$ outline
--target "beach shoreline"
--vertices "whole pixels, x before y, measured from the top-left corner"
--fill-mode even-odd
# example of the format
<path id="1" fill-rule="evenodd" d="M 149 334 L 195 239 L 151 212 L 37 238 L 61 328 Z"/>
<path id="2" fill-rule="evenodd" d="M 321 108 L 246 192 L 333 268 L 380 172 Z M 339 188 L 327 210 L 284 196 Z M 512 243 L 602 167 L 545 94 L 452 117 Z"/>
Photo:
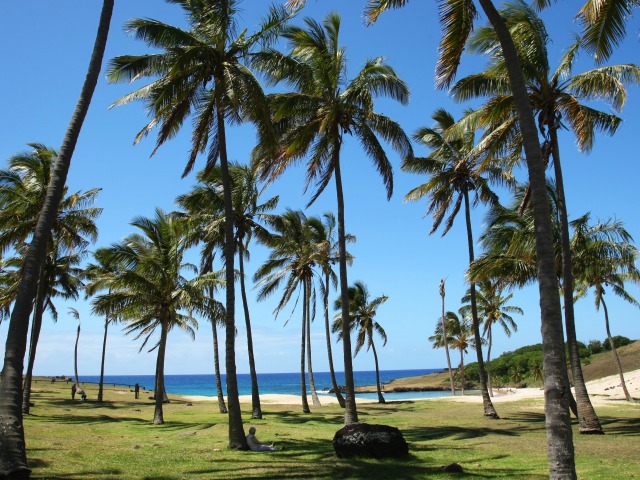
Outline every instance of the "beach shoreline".
<path id="1" fill-rule="evenodd" d="M 613 375 L 591 381 L 586 384 L 592 404 L 596 406 L 625 403 L 625 399 L 618 375 Z M 544 399 L 544 391 L 540 388 L 500 388 L 494 390 L 493 403 L 509 402 L 528 399 Z M 404 398 L 400 400 L 387 399 L 388 403 L 403 401 L 451 401 L 475 403 L 481 403 L 483 398 L 479 395 L 463 395 L 458 391 L 456 396 L 446 396 L 422 398 Z M 265 404 L 296 405 L 301 404 L 301 396 L 289 394 L 260 394 L 260 401 Z M 640 369 L 624 374 L 627 387 L 631 396 L 636 399 L 640 399 Z M 180 396 L 188 401 L 202 401 L 217 402 L 217 397 L 193 395 Z M 323 405 L 337 404 L 337 398 L 332 395 L 324 395 L 319 399 Z M 251 404 L 251 395 L 240 395 L 240 404 Z M 377 403 L 377 399 L 368 399 L 358 398 L 357 403 Z"/>

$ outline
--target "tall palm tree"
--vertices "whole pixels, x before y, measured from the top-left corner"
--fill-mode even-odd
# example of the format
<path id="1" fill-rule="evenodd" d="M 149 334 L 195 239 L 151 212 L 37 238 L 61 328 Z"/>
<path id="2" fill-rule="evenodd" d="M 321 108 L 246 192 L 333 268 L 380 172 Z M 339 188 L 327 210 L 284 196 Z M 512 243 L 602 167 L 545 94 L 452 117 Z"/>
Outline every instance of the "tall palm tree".
<path id="1" fill-rule="evenodd" d="M 321 267 L 324 278 L 322 289 L 324 311 L 325 333 L 331 380 L 334 393 L 341 407 L 345 409 L 345 401 L 340 391 L 336 378 L 333 363 L 333 359 L 331 341 L 331 329 L 329 321 L 329 298 L 331 286 L 335 289 L 338 284 L 338 280 L 332 266 L 339 261 L 339 248 L 336 236 L 336 229 L 337 225 L 335 215 L 330 212 L 323 213 L 322 230 L 318 252 L 318 263 Z M 347 234 L 346 241 L 351 242 L 355 241 L 355 236 Z M 353 257 L 347 252 L 349 265 L 352 263 Z"/>
<path id="2" fill-rule="evenodd" d="M 179 196 L 175 202 L 185 211 L 190 220 L 192 228 L 189 238 L 190 244 L 201 244 L 200 263 L 200 271 L 202 275 L 214 272 L 214 259 L 216 255 L 216 250 L 220 249 L 224 251 L 224 215 L 221 206 L 219 186 L 210 182 L 200 181 L 189 193 Z M 219 359 L 218 338 L 218 326 L 225 327 L 226 323 L 226 315 L 223 319 L 209 314 L 208 318 L 212 327 L 214 362 L 214 369 L 219 412 L 224 414 L 228 413 L 222 388 Z M 215 288 L 210 286 L 209 297 L 214 298 Z M 220 313 L 211 310 L 210 314 Z"/>
<path id="3" fill-rule="evenodd" d="M 620 221 L 611 221 L 589 225 L 590 215 L 586 214 L 572 222 L 574 229 L 574 236 L 571 243 L 578 252 L 575 263 L 576 277 L 579 283 L 579 295 L 583 296 L 590 287 L 594 290 L 595 304 L 597 310 L 602 306 L 604 312 L 607 337 L 613 353 L 625 398 L 629 403 L 633 400 L 627 389 L 620 360 L 611 334 L 608 311 L 604 297 L 607 286 L 615 294 L 635 306 L 640 306 L 638 302 L 625 288 L 625 282 L 640 284 L 640 271 L 636 266 L 638 255 L 638 250 L 632 243 L 632 238 Z"/>
<path id="4" fill-rule="evenodd" d="M 443 338 L 448 338 L 446 322 L 445 311 L 445 297 L 446 293 L 445 288 L 445 279 L 442 279 L 439 286 L 439 291 L 441 298 L 441 305 L 442 309 L 441 324 Z M 449 342 L 442 342 L 445 349 L 446 356 L 449 374 L 451 392 L 455 397 L 455 387 L 449 351 Z"/>
<path id="5" fill-rule="evenodd" d="M 271 251 L 266 262 L 257 269 L 254 278 L 259 287 L 258 300 L 263 300 L 275 292 L 279 287 L 284 286 L 283 293 L 276 307 L 275 311 L 276 315 L 290 302 L 296 291 L 302 294 L 302 317 L 300 370 L 301 385 L 302 407 L 304 413 L 310 413 L 307 396 L 305 373 L 305 359 L 307 332 L 307 324 L 310 320 L 309 315 L 310 310 L 309 305 L 312 297 L 314 270 L 316 263 L 317 248 L 322 230 L 322 222 L 316 218 L 307 218 L 303 212 L 299 211 L 287 210 L 283 215 L 274 217 L 269 220 L 269 225 L 271 232 L 265 242 Z"/>
<path id="6" fill-rule="evenodd" d="M 134 36 L 160 52 L 151 54 L 121 56 L 112 59 L 108 75 L 111 81 L 130 81 L 141 78 L 155 78 L 151 83 L 120 99 L 116 105 L 142 99 L 147 105 L 152 118 L 136 137 L 138 141 L 159 125 L 156 149 L 175 135 L 188 117 L 194 116 L 191 151 L 183 175 L 189 174 L 199 153 L 206 153 L 206 170 L 213 168 L 219 158 L 223 188 L 225 228 L 226 302 L 227 323 L 225 340 L 229 418 L 229 447 L 234 448 L 247 448 L 239 401 L 235 360 L 235 289 L 233 207 L 226 138 L 226 122 L 234 124 L 246 120 L 254 121 L 264 143 L 272 134 L 266 99 L 260 84 L 244 62 L 255 48 L 274 38 L 291 15 L 281 8 L 271 7 L 267 17 L 254 34 L 249 35 L 246 30 L 238 31 L 237 20 L 240 2 L 236 0 L 166 0 L 181 6 L 188 22 L 189 31 L 153 19 L 135 19 L 127 23 L 127 28 Z"/>
<path id="7" fill-rule="evenodd" d="M 561 308 L 554 261 L 553 232 L 546 192 L 545 167 L 538 137 L 537 128 L 527 91 L 526 84 L 515 43 L 501 15 L 491 0 L 477 0 L 496 33 L 503 53 L 520 125 L 531 192 L 535 230 L 536 256 L 541 315 L 541 326 L 545 380 L 545 414 L 548 443 L 547 448 L 551 477 L 576 479 L 574 449 L 568 401 L 570 390 L 568 375 L 564 358 L 564 344 Z M 436 66 L 436 87 L 448 88 L 454 80 L 466 42 L 473 28 L 473 23 L 477 16 L 477 10 L 472 0 L 445 0 L 439 11 L 443 33 L 439 48 L 439 57 Z M 406 6 L 409 0 L 367 0 L 367 18 L 373 23 L 384 10 Z"/>
<path id="8" fill-rule="evenodd" d="M 580 150 L 591 150 L 595 131 L 613 134 L 621 121 L 617 116 L 593 108 L 591 99 L 604 100 L 618 112 L 623 107 L 626 97 L 625 84 L 640 83 L 640 69 L 634 65 L 621 65 L 609 66 L 574 74 L 573 68 L 581 40 L 577 40 L 562 58 L 556 71 L 552 72 L 549 66 L 547 47 L 549 37 L 541 20 L 530 7 L 519 1 L 509 5 L 502 13 L 513 37 L 517 41 L 531 103 L 538 120 L 539 128 L 544 138 L 545 157 L 552 156 L 555 175 L 562 247 L 564 307 L 567 339 L 582 433 L 604 433 L 589 399 L 581 367 L 576 335 L 573 305 L 573 284 L 568 220 L 561 165 L 558 129 L 566 123 L 575 136 Z M 492 97 L 483 108 L 478 110 L 477 116 L 491 119 L 491 132 L 488 137 L 498 136 L 497 144 L 507 138 L 517 157 L 520 151 L 517 116 L 513 108 L 512 98 L 498 41 L 491 27 L 477 30 L 470 43 L 472 51 L 493 52 L 489 68 L 483 73 L 465 78 L 453 87 L 454 96 L 461 100 L 476 97 L 479 88 Z"/>
<path id="9" fill-rule="evenodd" d="M 219 283 L 213 274 L 197 276 L 189 281 L 183 274 L 184 270 L 197 274 L 196 267 L 184 261 L 184 252 L 187 247 L 186 236 L 189 229 L 188 221 L 165 214 L 157 209 L 154 218 L 137 217 L 132 223 L 140 232 L 130 235 L 120 242 L 112 245 L 105 253 L 106 260 L 123 266 L 123 270 L 117 272 L 110 285 L 111 291 L 96 298 L 94 302 L 94 310 L 98 313 L 117 317 L 126 323 L 125 333 L 137 333 L 136 339 L 143 338 L 142 350 L 160 329 L 160 337 L 151 349 L 157 349 L 154 425 L 164 423 L 163 410 L 164 390 L 164 366 L 167 336 L 171 329 L 178 327 L 193 337 L 197 322 L 192 313 L 206 314 L 213 301 L 205 293 L 209 286 Z"/>
<path id="10" fill-rule="evenodd" d="M 89 281 L 85 286 L 85 292 L 88 297 L 96 295 L 98 291 L 110 290 L 113 281 L 123 267 L 114 263 L 112 259 L 108 258 L 108 250 L 105 248 L 100 248 L 93 253 L 94 261 L 87 265 L 85 271 Z M 111 323 L 117 322 L 119 318 L 108 315 L 105 316 L 103 342 L 102 347 L 100 378 L 98 388 L 97 402 L 103 402 L 104 377 L 108 328 Z"/>
<path id="11" fill-rule="evenodd" d="M 450 346 L 460 352 L 460 365 L 459 369 L 462 395 L 464 395 L 465 385 L 464 362 L 464 355 L 469 347 L 475 348 L 475 344 L 472 326 L 468 320 L 468 317 L 461 309 L 459 317 L 455 312 L 447 311 L 445 315 L 446 321 L 438 320 L 434 331 L 434 335 L 430 336 L 429 340 L 432 344 L 433 348 L 437 348 Z"/>
<path id="12" fill-rule="evenodd" d="M 95 221 L 102 209 L 93 207 L 99 188 L 68 195 L 66 185 L 55 217 L 46 251 L 46 256 L 39 275 L 37 294 L 34 303 L 28 359 L 22 395 L 23 399 L 22 407 L 24 415 L 29 413 L 32 374 L 44 310 L 49 307 L 55 321 L 58 315 L 52 302 L 52 297 L 77 298 L 82 275 L 77 266 L 82 259 L 86 247 L 98 237 Z M 32 150 L 12 156 L 8 162 L 10 168 L 0 171 L 0 250 L 5 251 L 10 248 L 23 257 L 31 240 L 45 200 L 53 168 L 59 155 L 56 151 L 41 144 L 31 143 Z"/>
<path id="13" fill-rule="evenodd" d="M 376 372 L 376 384 L 379 403 L 386 403 L 381 391 L 378 357 L 374 341 L 374 332 L 378 334 L 383 341 L 383 347 L 387 342 L 387 336 L 385 331 L 381 325 L 375 319 L 378 308 L 387 301 L 388 297 L 384 295 L 371 299 L 369 293 L 368 289 L 364 283 L 360 281 L 356 281 L 349 289 L 349 330 L 357 330 L 354 356 L 354 358 L 364 345 L 373 352 Z M 342 299 L 338 298 L 335 303 L 335 309 L 339 311 L 334 320 L 332 328 L 333 332 L 340 332 L 339 339 L 342 339 L 342 333 L 344 330 L 344 323 L 342 313 Z"/>
<path id="14" fill-rule="evenodd" d="M 37 291 L 37 284 L 42 264 L 46 255 L 46 249 L 51 229 L 64 189 L 72 155 L 98 79 L 107 40 L 114 0 L 104 0 L 93 51 L 85 80 L 75 109 L 63 140 L 48 189 L 47 196 L 25 259 L 21 281 L 11 317 L 5 350 L 5 360 L 1 375 L 0 392 L 0 474 L 13 475 L 16 479 L 29 477 L 29 470 L 27 466 L 23 426 L 20 405 L 22 389 L 21 380 L 27 340 L 28 321 Z"/>
<path id="15" fill-rule="evenodd" d="M 75 380 L 75 384 L 77 388 L 81 388 L 80 385 L 78 371 L 78 347 L 81 330 L 81 324 L 79 312 L 75 308 L 69 307 L 68 311 L 70 315 L 78 321 L 77 333 L 76 338 L 74 350 L 74 366 Z"/>
<path id="16" fill-rule="evenodd" d="M 476 299 L 479 317 L 481 321 L 483 329 L 483 336 L 487 338 L 487 376 L 489 393 L 493 396 L 491 378 L 491 351 L 493 340 L 493 325 L 501 326 L 508 338 L 512 333 L 517 331 L 517 326 L 511 314 L 524 314 L 523 310 L 519 307 L 506 304 L 513 298 L 513 293 L 503 296 L 504 284 L 496 281 L 489 280 L 485 280 L 477 283 Z M 463 304 L 470 304 L 471 298 L 469 290 L 461 300 Z"/>
<path id="17" fill-rule="evenodd" d="M 434 233 L 446 218 L 443 236 L 448 232 L 463 204 L 465 216 L 469 259 L 469 264 L 475 260 L 470 210 L 480 202 L 491 205 L 497 203 L 498 197 L 491 189 L 488 183 L 511 184 L 513 179 L 498 161 L 487 163 L 472 154 L 475 136 L 472 129 L 466 131 L 455 138 L 447 138 L 447 133 L 455 123 L 453 116 L 443 109 L 439 109 L 431 116 L 436 123 L 433 128 L 423 127 L 414 134 L 414 138 L 432 151 L 428 157 L 421 157 L 404 163 L 402 167 L 405 171 L 426 174 L 430 177 L 427 182 L 411 190 L 405 197 L 405 201 L 415 201 L 427 197 L 429 201 L 427 211 L 433 215 L 434 221 L 430 234 Z M 482 352 L 480 348 L 476 349 L 480 384 L 483 401 L 485 418 L 499 418 L 489 396 Z M 470 282 L 471 311 L 476 344 L 480 345 L 480 332 L 475 293 L 475 282 Z"/>
<path id="18" fill-rule="evenodd" d="M 352 79 L 348 80 L 345 50 L 339 43 L 340 18 L 336 13 L 327 15 L 321 23 L 306 17 L 304 27 L 290 27 L 282 34 L 291 47 L 288 54 L 272 51 L 256 56 L 256 65 L 264 71 L 273 84 L 285 82 L 295 90 L 289 93 L 271 95 L 273 117 L 280 130 L 279 147 L 274 150 L 271 145 L 261 145 L 254 153 L 254 161 L 263 178 L 273 180 L 308 153 L 306 189 L 314 183 L 315 190 L 309 203 L 313 203 L 333 178 L 335 182 L 337 202 L 340 286 L 344 318 L 348 316 L 348 291 L 346 243 L 341 155 L 342 144 L 348 134 L 358 140 L 382 177 L 389 197 L 393 186 L 392 168 L 385 151 L 378 138 L 384 139 L 404 158 L 413 158 L 410 140 L 396 122 L 374 111 L 374 96 L 384 96 L 406 105 L 409 97 L 408 87 L 381 58 L 368 60 Z M 345 323 L 343 334 L 343 353 L 346 391 L 345 424 L 357 422 L 351 353 L 351 340 Z"/>

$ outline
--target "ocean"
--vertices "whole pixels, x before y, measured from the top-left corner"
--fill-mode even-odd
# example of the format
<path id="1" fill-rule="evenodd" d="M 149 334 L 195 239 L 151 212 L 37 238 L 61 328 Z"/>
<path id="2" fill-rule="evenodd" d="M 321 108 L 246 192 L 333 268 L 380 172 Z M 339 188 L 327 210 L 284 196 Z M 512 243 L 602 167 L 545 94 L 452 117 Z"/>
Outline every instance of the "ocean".
<path id="1" fill-rule="evenodd" d="M 217 397 L 215 375 L 211 374 L 201 374 L 199 375 L 165 375 L 165 387 L 168 394 L 208 396 Z M 258 381 L 260 394 L 287 394 L 300 395 L 300 372 L 296 373 L 276 373 L 258 374 Z M 104 380 L 105 384 L 123 386 L 132 388 L 137 383 L 142 388 L 152 390 L 154 386 L 154 375 L 105 375 Z M 413 370 L 386 370 L 380 372 L 381 383 L 387 383 L 395 379 L 422 375 L 442 371 L 442 369 L 417 369 Z M 436 397 L 450 395 L 448 391 L 438 392 L 418 392 L 384 393 L 385 398 L 391 400 L 396 399 Z M 331 387 L 330 372 L 314 372 L 314 378 L 317 391 L 319 395 L 328 395 L 328 391 Z M 355 371 L 354 376 L 355 386 L 368 386 L 375 385 L 376 380 L 375 371 Z M 251 387 L 249 374 L 237 374 L 239 395 L 251 395 Z M 99 383 L 99 376 L 80 375 L 80 382 Z M 337 383 L 344 386 L 344 376 L 342 372 L 336 372 Z M 366 394 L 357 394 L 357 398 L 377 398 L 376 392 Z M 225 396 L 226 394 L 226 377 L 223 373 L 221 379 Z M 309 395 L 309 384 L 307 379 L 307 387 Z"/>

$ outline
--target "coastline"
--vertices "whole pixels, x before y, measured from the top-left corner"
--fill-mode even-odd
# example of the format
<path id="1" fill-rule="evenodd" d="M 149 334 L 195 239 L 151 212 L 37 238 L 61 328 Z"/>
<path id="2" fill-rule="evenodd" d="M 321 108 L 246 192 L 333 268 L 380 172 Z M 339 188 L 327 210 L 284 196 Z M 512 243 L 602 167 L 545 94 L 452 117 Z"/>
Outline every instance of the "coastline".
<path id="1" fill-rule="evenodd" d="M 612 375 L 586 383 L 592 404 L 600 406 L 606 405 L 626 403 L 618 375 Z M 530 399 L 537 399 L 542 400 L 544 396 L 544 390 L 540 388 L 503 389 L 494 389 L 494 395 L 491 402 L 498 403 Z M 458 391 L 456 396 L 446 396 L 426 398 L 404 398 L 400 400 L 387 399 L 387 403 L 413 401 L 449 401 L 475 403 L 481 403 L 483 398 L 479 395 L 461 395 Z M 301 396 L 289 394 L 260 394 L 260 401 L 266 404 L 295 405 L 301 404 Z M 640 369 L 625 373 L 625 381 L 630 394 L 634 399 L 640 399 Z M 217 397 L 194 395 L 180 396 L 187 401 L 200 402 L 217 402 Z M 332 395 L 324 395 L 320 397 L 322 405 L 338 404 L 336 397 Z M 241 404 L 251 404 L 251 395 L 240 395 Z M 377 403 L 376 399 L 362 399 L 358 398 L 357 403 Z"/>

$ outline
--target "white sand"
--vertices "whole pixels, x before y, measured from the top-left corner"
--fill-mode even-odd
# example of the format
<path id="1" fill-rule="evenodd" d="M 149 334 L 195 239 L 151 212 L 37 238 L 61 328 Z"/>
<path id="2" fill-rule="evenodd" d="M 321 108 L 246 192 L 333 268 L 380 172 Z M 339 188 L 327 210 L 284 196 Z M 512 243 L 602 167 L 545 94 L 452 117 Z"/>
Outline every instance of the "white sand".
<path id="1" fill-rule="evenodd" d="M 625 399 L 618 375 L 614 375 L 586 383 L 592 404 L 597 405 L 619 403 Z M 543 399 L 544 393 L 542 389 L 536 388 L 525 388 L 521 389 L 494 389 L 494 395 L 491 402 L 498 403 L 533 398 Z M 261 403 L 268 404 L 297 405 L 301 404 L 301 397 L 297 395 L 273 394 L 264 394 L 260 396 Z M 640 369 L 625 374 L 625 381 L 630 394 L 633 398 L 640 399 Z M 463 396 L 458 393 L 455 397 L 440 397 L 405 399 L 403 401 L 411 400 L 416 401 L 440 401 L 445 400 L 463 402 L 482 402 L 481 395 L 467 395 Z M 216 402 L 218 397 L 200 396 L 183 396 L 187 401 L 203 401 Z M 323 405 L 338 403 L 334 396 L 321 396 L 320 400 Z M 244 395 L 240 397 L 240 402 L 244 404 L 251 403 L 251 395 Z M 357 403 L 376 403 L 376 399 L 358 399 Z M 309 395 L 309 405 L 313 406 Z"/>

